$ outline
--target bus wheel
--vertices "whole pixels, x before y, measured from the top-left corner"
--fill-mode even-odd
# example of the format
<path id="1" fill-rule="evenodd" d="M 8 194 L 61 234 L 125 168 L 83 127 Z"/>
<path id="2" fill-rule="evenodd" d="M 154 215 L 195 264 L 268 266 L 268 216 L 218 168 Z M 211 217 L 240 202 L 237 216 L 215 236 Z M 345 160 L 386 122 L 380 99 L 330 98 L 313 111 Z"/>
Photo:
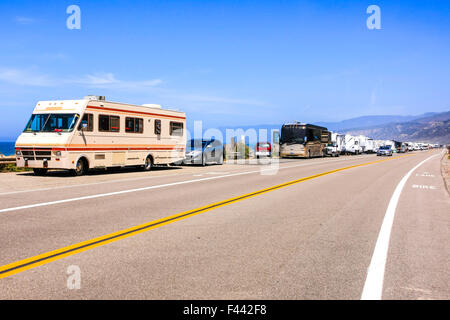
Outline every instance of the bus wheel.
<path id="1" fill-rule="evenodd" d="M 150 171 L 152 168 L 153 163 L 152 162 L 152 158 L 149 156 L 148 156 L 145 161 L 144 168 L 145 171 Z"/>
<path id="2" fill-rule="evenodd" d="M 33 168 L 33 170 L 34 174 L 38 176 L 42 176 L 46 174 L 48 170 L 47 169 Z"/>
<path id="3" fill-rule="evenodd" d="M 85 160 L 82 158 L 81 158 L 77 161 L 76 168 L 72 171 L 75 176 L 80 176 L 86 173 L 87 169 L 87 165 Z"/>

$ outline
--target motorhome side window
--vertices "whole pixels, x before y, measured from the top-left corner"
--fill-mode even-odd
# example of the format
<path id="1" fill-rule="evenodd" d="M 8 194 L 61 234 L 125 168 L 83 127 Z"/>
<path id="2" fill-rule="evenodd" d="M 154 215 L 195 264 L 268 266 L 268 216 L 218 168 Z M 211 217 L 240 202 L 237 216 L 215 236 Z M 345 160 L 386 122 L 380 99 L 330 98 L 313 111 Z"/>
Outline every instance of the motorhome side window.
<path id="1" fill-rule="evenodd" d="M 119 132 L 120 130 L 120 117 L 116 116 L 104 115 L 99 115 L 99 131 L 108 132 Z"/>
<path id="2" fill-rule="evenodd" d="M 129 133 L 143 133 L 143 119 L 139 118 L 132 118 L 126 117 L 125 122 L 125 131 Z"/>
<path id="3" fill-rule="evenodd" d="M 183 123 L 177 122 L 170 122 L 170 135 L 177 136 L 183 136 Z"/>
<path id="4" fill-rule="evenodd" d="M 78 130 L 81 130 L 82 128 L 82 124 L 85 120 L 87 122 L 87 126 L 85 130 L 83 131 L 87 131 L 92 132 L 93 130 L 93 114 L 84 114 L 84 115 L 78 127 Z"/>
<path id="5" fill-rule="evenodd" d="M 161 120 L 157 119 L 155 121 L 155 128 L 154 126 L 155 133 L 156 135 L 160 135 L 161 133 Z"/>

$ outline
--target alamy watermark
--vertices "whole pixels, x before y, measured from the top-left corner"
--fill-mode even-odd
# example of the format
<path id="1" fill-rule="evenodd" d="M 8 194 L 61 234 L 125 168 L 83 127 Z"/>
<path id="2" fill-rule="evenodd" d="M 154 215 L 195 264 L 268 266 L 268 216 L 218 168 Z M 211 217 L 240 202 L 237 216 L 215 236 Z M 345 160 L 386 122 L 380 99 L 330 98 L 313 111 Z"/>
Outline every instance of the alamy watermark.
<path id="1" fill-rule="evenodd" d="M 189 156 L 189 163 L 201 163 L 203 154 L 207 157 L 215 158 L 214 162 L 222 163 L 223 160 L 228 164 L 239 164 L 237 165 L 250 164 L 261 165 L 259 169 L 261 175 L 273 175 L 277 174 L 279 167 L 279 129 L 245 128 L 227 128 L 221 130 L 217 128 L 210 128 L 204 129 L 202 120 L 194 120 L 192 130 L 186 130 L 186 139 L 188 143 L 187 150 L 187 157 L 189 152 L 196 153 Z M 257 147 L 258 143 L 268 143 L 270 144 L 270 149 L 262 152 L 264 155 L 259 156 Z M 201 144 L 211 140 L 211 148 L 207 148 Z M 177 151 L 174 149 L 172 157 L 177 158 Z M 218 153 L 212 149 L 224 148 Z M 216 145 L 212 141 L 218 141 L 222 144 Z M 221 152 L 223 152 L 223 157 L 219 159 Z M 195 150 L 204 150 L 203 152 L 193 151 Z"/>
<path id="2" fill-rule="evenodd" d="M 66 25 L 69 30 L 77 29 L 81 29 L 81 10 L 79 6 L 77 5 L 71 5 L 67 7 L 66 12 L 66 13 L 70 15 L 67 19 L 66 21 Z"/>
<path id="3" fill-rule="evenodd" d="M 77 30 L 81 29 L 81 8 L 77 5 L 71 5 L 66 8 L 66 13 L 70 15 L 66 21 L 66 25 L 68 29 L 72 30 L 77 29 Z M 366 25 L 369 30 L 377 29 L 377 30 L 381 29 L 381 8 L 377 5 L 369 5 L 366 10 L 366 13 L 371 15 L 366 19 Z"/>
<path id="4" fill-rule="evenodd" d="M 375 5 L 371 5 L 367 7 L 366 13 L 371 15 L 367 18 L 366 22 L 367 28 L 370 30 L 377 29 L 377 30 L 381 29 L 381 11 L 379 6 Z"/>
<path id="5" fill-rule="evenodd" d="M 67 268 L 66 272 L 69 276 L 66 283 L 69 290 L 77 290 L 81 288 L 81 271 L 79 266 L 75 265 L 71 265 Z"/>

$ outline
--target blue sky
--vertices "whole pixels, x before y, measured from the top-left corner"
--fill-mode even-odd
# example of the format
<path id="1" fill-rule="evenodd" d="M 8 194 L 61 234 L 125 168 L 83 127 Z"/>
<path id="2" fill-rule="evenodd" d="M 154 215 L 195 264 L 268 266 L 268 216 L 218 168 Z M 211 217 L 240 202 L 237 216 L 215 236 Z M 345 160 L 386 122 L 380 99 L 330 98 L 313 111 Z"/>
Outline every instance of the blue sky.
<path id="1" fill-rule="evenodd" d="M 23 128 L 36 102 L 42 100 L 80 98 L 88 94 L 106 95 L 109 100 L 139 104 L 156 103 L 185 111 L 190 120 L 203 120 L 206 127 L 283 123 L 294 119 L 307 122 L 322 121 L 337 121 L 357 116 L 379 114 L 418 114 L 431 111 L 446 111 L 450 109 L 450 1 L 157 1 L 1 1 L 0 5 L 0 138 L 15 137 Z M 366 26 L 366 8 L 373 3 L 381 8 L 381 30 L 369 30 Z M 81 8 L 81 30 L 68 30 L 66 8 L 73 3 Z"/>

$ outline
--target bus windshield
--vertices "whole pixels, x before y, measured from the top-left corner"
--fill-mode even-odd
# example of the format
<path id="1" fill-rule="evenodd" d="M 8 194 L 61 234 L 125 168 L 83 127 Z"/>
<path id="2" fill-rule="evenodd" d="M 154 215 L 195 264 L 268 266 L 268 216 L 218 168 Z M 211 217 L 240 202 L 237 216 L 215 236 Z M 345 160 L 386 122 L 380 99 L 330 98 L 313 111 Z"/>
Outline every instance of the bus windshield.
<path id="1" fill-rule="evenodd" d="M 73 130 L 75 124 L 79 118 L 79 114 L 33 114 L 30 119 L 24 131 L 25 132 L 68 132 Z"/>
<path id="2" fill-rule="evenodd" d="M 281 130 L 281 134 L 280 143 L 282 144 L 286 143 L 295 144 L 293 143 L 304 144 L 306 135 L 306 131 L 305 127 L 293 126 L 283 126 Z"/>

